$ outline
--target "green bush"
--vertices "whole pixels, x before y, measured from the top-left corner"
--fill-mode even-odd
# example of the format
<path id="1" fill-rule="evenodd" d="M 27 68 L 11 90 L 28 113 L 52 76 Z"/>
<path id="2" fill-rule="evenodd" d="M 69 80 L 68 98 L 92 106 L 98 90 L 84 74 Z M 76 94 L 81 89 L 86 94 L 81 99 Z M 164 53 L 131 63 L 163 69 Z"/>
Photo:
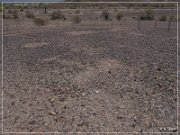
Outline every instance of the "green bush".
<path id="1" fill-rule="evenodd" d="M 102 11 L 102 15 L 105 20 L 108 20 L 110 16 L 108 11 L 107 10 L 103 10 L 105 11 Z"/>
<path id="2" fill-rule="evenodd" d="M 34 13 L 30 11 L 26 11 L 25 13 L 25 17 L 30 19 L 35 17 Z"/>
<path id="3" fill-rule="evenodd" d="M 81 20 L 79 16 L 77 15 L 76 14 L 73 18 L 73 23 L 75 23 L 76 24 L 81 22 Z"/>
<path id="4" fill-rule="evenodd" d="M 123 15 L 122 12 L 118 12 L 116 16 L 116 18 L 118 21 L 122 19 Z"/>
<path id="5" fill-rule="evenodd" d="M 141 20 L 154 20 L 154 12 L 151 10 L 147 10 L 141 14 L 140 17 Z"/>
<path id="6" fill-rule="evenodd" d="M 63 15 L 61 11 L 54 11 L 51 15 L 51 20 L 55 20 L 60 19 L 58 20 L 62 19 L 66 20 L 65 19 L 64 13 Z"/>
<path id="7" fill-rule="evenodd" d="M 161 16 L 159 20 L 160 21 L 167 21 L 167 16 L 163 15 L 165 16 Z"/>
<path id="8" fill-rule="evenodd" d="M 34 20 L 33 20 L 36 25 L 39 26 L 46 25 L 47 22 L 45 22 L 47 21 L 42 18 L 34 18 Z"/>

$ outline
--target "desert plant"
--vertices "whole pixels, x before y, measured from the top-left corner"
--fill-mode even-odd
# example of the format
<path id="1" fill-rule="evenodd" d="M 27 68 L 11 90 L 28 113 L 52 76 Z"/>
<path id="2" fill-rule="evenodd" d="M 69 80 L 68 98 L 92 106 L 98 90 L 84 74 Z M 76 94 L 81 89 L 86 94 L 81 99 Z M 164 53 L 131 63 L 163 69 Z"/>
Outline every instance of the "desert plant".
<path id="1" fill-rule="evenodd" d="M 144 11 L 142 14 L 141 12 L 140 19 L 143 20 L 154 20 L 154 12 L 151 10 L 148 10 Z"/>
<path id="2" fill-rule="evenodd" d="M 174 16 L 169 16 L 169 21 L 171 21 L 172 22 L 177 20 L 178 19 Z"/>
<path id="3" fill-rule="evenodd" d="M 80 13 L 80 10 L 76 10 L 75 13 L 78 14 Z"/>
<path id="4" fill-rule="evenodd" d="M 54 11 L 51 15 L 51 20 L 55 20 L 65 18 L 64 13 L 63 15 L 61 11 Z"/>
<path id="5" fill-rule="evenodd" d="M 122 19 L 123 15 L 122 12 L 118 12 L 116 16 L 116 18 L 118 21 Z"/>
<path id="6" fill-rule="evenodd" d="M 6 19 L 11 19 L 10 15 L 5 14 L 5 12 L 3 12 L 3 18 Z"/>
<path id="7" fill-rule="evenodd" d="M 159 21 L 167 21 L 167 16 L 163 15 L 165 16 L 161 16 L 159 19 Z"/>
<path id="8" fill-rule="evenodd" d="M 12 14 L 13 12 L 13 10 L 12 9 L 8 9 L 7 13 L 8 11 L 8 14 Z"/>
<path id="9" fill-rule="evenodd" d="M 30 19 L 35 17 L 34 13 L 30 11 L 26 11 L 25 13 L 25 17 Z"/>
<path id="10" fill-rule="evenodd" d="M 109 14 L 108 10 L 103 10 L 102 13 L 103 18 L 106 20 L 108 20 L 110 15 Z"/>
<path id="11" fill-rule="evenodd" d="M 21 8 L 20 11 L 23 12 L 24 10 L 24 8 Z"/>
<path id="12" fill-rule="evenodd" d="M 33 20 L 36 25 L 39 26 L 45 25 L 47 23 L 46 20 L 45 20 L 42 18 L 34 18 L 34 20 Z"/>
<path id="13" fill-rule="evenodd" d="M 76 14 L 73 18 L 73 23 L 75 23 L 76 24 L 81 22 L 81 20 L 79 16 L 77 15 Z"/>
<path id="14" fill-rule="evenodd" d="M 12 13 L 13 20 L 14 19 L 15 19 L 19 18 L 18 13 L 18 12 L 15 8 Z"/>

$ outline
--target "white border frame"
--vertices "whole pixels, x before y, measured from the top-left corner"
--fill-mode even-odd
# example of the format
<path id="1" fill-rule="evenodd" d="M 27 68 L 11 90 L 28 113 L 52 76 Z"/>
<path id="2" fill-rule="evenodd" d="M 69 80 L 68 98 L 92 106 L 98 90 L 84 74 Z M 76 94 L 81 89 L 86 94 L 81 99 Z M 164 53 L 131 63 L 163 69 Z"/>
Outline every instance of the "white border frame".
<path id="1" fill-rule="evenodd" d="M 179 2 L 45 2 L 41 1 L 43 2 L 1 2 L 2 4 L 2 8 L 3 8 L 3 4 L 8 3 L 54 3 L 71 4 L 84 4 L 82 3 L 91 4 L 97 4 L 95 3 L 102 4 L 107 3 L 112 4 L 125 3 L 123 4 L 132 3 L 146 3 L 150 4 L 157 3 L 164 3 L 177 4 L 177 124 L 177 132 L 4 132 L 3 129 L 4 125 L 3 124 L 4 120 L 3 119 L 3 94 L 4 96 L 3 89 L 4 85 L 3 84 L 3 65 L 4 63 L 3 58 L 4 60 L 3 53 L 4 53 L 3 50 L 3 9 L 2 11 L 2 43 L 1 50 L 2 48 L 2 53 L 1 58 L 2 56 L 2 61 L 1 65 L 2 65 L 1 77 L 2 81 L 1 80 L 2 87 L 1 99 L 2 98 L 1 104 L 2 108 L 1 115 L 2 120 L 1 121 L 1 133 L 4 134 L 59 134 L 63 133 L 72 134 L 76 133 L 79 134 L 114 134 L 121 134 L 119 133 L 126 134 L 141 134 L 139 133 L 146 134 L 176 134 L 178 135 L 179 131 L 179 93 L 178 89 L 179 81 L 179 74 L 178 76 L 179 70 L 179 57 L 178 59 L 179 51 L 179 24 L 178 26 L 179 20 Z"/>

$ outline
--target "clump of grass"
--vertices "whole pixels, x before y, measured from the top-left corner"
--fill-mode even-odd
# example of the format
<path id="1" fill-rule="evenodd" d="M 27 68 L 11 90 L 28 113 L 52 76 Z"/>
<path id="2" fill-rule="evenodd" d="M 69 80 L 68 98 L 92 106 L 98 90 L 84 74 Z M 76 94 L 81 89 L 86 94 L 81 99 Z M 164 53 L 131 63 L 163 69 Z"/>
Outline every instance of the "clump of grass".
<path id="1" fill-rule="evenodd" d="M 118 21 L 122 19 L 123 15 L 122 12 L 118 12 L 116 16 L 116 18 Z"/>
<path id="2" fill-rule="evenodd" d="M 108 20 L 110 16 L 108 10 L 103 10 L 102 13 L 103 18 L 106 20 Z"/>
<path id="3" fill-rule="evenodd" d="M 73 18 L 73 23 L 77 24 L 81 22 L 81 20 L 79 16 L 77 15 L 76 14 Z"/>
<path id="4" fill-rule="evenodd" d="M 58 20 L 63 19 L 65 20 L 65 15 L 61 13 L 63 12 L 59 11 L 55 11 L 49 16 L 51 16 L 51 20 L 55 20 L 60 19 Z"/>
<path id="5" fill-rule="evenodd" d="M 151 10 L 147 10 L 144 12 L 139 16 L 141 20 L 154 20 L 154 12 Z"/>
<path id="6" fill-rule="evenodd" d="M 46 25 L 47 23 L 45 19 L 41 18 L 34 18 L 33 20 L 36 25 L 39 26 Z"/>
<path id="7" fill-rule="evenodd" d="M 15 8 L 12 13 L 12 18 L 14 19 L 18 19 L 19 18 L 18 13 L 18 12 Z"/>
<path id="8" fill-rule="evenodd" d="M 167 21 L 167 16 L 163 15 L 165 16 L 161 16 L 159 20 L 160 21 Z"/>
<path id="9" fill-rule="evenodd" d="M 26 11 L 25 13 L 25 17 L 30 19 L 35 17 L 34 13 L 30 11 Z"/>

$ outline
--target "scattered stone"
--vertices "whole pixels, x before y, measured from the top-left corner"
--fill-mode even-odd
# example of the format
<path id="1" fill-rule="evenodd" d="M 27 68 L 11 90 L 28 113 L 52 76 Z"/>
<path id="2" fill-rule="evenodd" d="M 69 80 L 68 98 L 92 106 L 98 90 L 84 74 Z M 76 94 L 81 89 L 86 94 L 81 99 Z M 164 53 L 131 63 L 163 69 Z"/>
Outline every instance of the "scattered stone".
<path id="1" fill-rule="evenodd" d="M 51 103 L 55 101 L 55 99 L 53 98 L 51 99 L 50 100 Z"/>
<path id="2" fill-rule="evenodd" d="M 56 114 L 54 110 L 50 110 L 49 113 L 51 115 L 55 116 Z"/>
<path id="3" fill-rule="evenodd" d="M 100 92 L 98 90 L 94 90 L 96 91 L 94 92 L 98 94 Z"/>
<path id="4" fill-rule="evenodd" d="M 173 132 L 177 132 L 177 128 L 168 127 L 167 130 Z"/>
<path id="5" fill-rule="evenodd" d="M 63 96 L 59 96 L 59 101 L 63 101 L 61 102 L 65 101 L 65 97 Z"/>
<path id="6" fill-rule="evenodd" d="M 160 131 L 166 131 L 167 130 L 166 127 L 160 127 Z"/>

